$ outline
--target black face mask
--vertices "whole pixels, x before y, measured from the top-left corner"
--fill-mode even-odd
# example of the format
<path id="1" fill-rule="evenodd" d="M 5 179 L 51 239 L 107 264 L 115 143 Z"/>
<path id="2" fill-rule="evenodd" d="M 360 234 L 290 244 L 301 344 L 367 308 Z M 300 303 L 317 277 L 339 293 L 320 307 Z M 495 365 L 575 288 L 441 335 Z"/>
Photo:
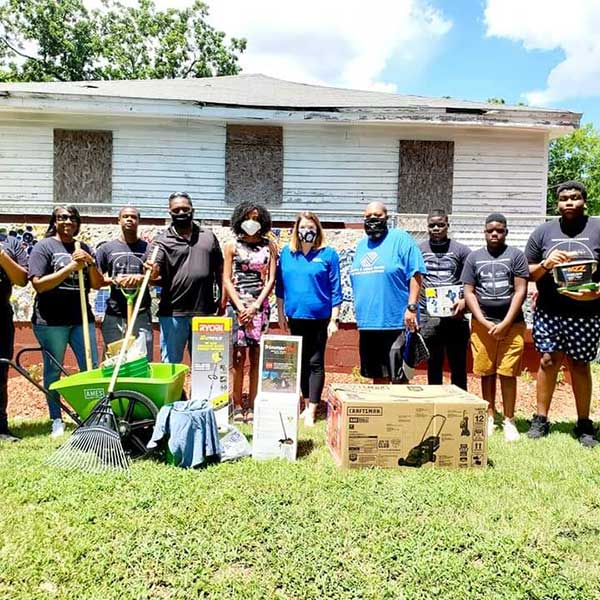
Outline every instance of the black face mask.
<path id="1" fill-rule="evenodd" d="M 170 212 L 172 223 L 176 228 L 187 228 L 192 225 L 193 215 L 193 211 L 186 213 L 176 213 Z"/>
<path id="2" fill-rule="evenodd" d="M 304 228 L 300 228 L 298 231 L 298 237 L 301 242 L 310 243 L 314 243 L 316 239 L 317 235 L 317 231 L 312 229 Z"/>
<path id="3" fill-rule="evenodd" d="M 364 219 L 364 229 L 366 233 L 370 238 L 374 239 L 378 239 L 382 237 L 387 233 L 388 229 L 387 221 L 387 217 L 371 217 Z"/>

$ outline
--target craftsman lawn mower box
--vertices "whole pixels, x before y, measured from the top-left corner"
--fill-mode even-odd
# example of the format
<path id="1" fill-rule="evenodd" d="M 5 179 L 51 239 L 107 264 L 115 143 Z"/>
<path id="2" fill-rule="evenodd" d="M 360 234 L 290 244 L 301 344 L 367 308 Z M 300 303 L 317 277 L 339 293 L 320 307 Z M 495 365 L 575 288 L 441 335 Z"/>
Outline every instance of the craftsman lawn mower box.
<path id="1" fill-rule="evenodd" d="M 487 402 L 455 386 L 333 384 L 328 389 L 327 443 L 337 464 L 344 468 L 360 468 L 376 466 L 387 468 L 409 467 L 416 468 L 449 467 L 485 467 L 487 463 L 487 445 L 486 430 Z"/>

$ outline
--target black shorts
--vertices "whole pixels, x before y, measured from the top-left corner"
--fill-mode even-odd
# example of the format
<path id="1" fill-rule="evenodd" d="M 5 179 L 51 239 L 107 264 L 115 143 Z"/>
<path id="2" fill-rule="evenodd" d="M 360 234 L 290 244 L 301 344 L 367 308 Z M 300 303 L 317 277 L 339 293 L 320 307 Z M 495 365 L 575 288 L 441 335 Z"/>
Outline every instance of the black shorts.
<path id="1" fill-rule="evenodd" d="M 403 329 L 396 329 L 394 330 L 359 330 L 359 350 L 361 366 L 360 372 L 363 377 L 370 378 L 391 378 L 390 351 L 393 344 L 399 336 L 403 333 Z"/>

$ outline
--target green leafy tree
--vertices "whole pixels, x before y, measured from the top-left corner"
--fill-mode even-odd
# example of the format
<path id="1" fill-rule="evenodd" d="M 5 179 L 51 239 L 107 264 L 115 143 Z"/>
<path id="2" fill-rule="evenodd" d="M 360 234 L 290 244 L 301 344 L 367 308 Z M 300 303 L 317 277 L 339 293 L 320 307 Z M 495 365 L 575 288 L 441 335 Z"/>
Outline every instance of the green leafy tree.
<path id="1" fill-rule="evenodd" d="M 158 10 L 152 0 L 139 0 L 135 6 L 124 6 L 116 0 L 103 0 L 100 9 L 88 10 L 80 0 L 0 0 L 0 81 L 72 81 L 114 79 L 150 79 L 200 77 L 237 74 L 240 70 L 238 59 L 247 46 L 244 39 L 233 38 L 227 43 L 225 34 L 207 24 L 208 8 L 204 2 L 196 0 L 191 8 Z"/>
<path id="2" fill-rule="evenodd" d="M 500 104 L 504 105 L 506 103 L 504 98 L 492 97 L 493 98 L 489 98 L 485 101 L 488 103 L 495 104 Z"/>
<path id="3" fill-rule="evenodd" d="M 588 189 L 588 214 L 600 215 L 600 138 L 597 132 L 591 124 L 587 124 L 571 134 L 554 140 L 550 143 L 549 150 L 547 207 L 550 214 L 556 214 L 556 204 L 555 189 L 561 183 L 571 180 L 581 181 Z"/>

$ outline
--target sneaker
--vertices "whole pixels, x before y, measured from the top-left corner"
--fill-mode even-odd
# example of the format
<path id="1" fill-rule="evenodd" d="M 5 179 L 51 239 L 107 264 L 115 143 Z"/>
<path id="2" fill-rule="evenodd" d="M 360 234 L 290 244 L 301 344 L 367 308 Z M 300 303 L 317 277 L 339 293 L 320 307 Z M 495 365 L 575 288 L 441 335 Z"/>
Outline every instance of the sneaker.
<path id="1" fill-rule="evenodd" d="M 492 415 L 488 415 L 487 422 L 487 434 L 488 438 L 492 436 L 493 433 L 496 428 L 496 424 L 495 423 L 494 418 Z"/>
<path id="2" fill-rule="evenodd" d="M 589 419 L 579 419 L 573 431 L 581 445 L 587 448 L 593 448 L 599 443 L 596 437 L 596 433 L 592 421 Z"/>
<path id="3" fill-rule="evenodd" d="M 532 419 L 530 427 L 527 433 L 528 438 L 533 439 L 539 439 L 545 437 L 549 434 L 549 430 L 550 424 L 546 416 L 535 414 Z"/>
<path id="4" fill-rule="evenodd" d="M 7 429 L 3 430 L 0 434 L 0 442 L 8 442 L 12 443 L 20 441 L 22 439 L 17 436 L 13 434 Z"/>
<path id="5" fill-rule="evenodd" d="M 307 409 L 304 416 L 304 425 L 307 427 L 314 427 L 315 425 L 315 417 L 310 410 Z"/>
<path id="6" fill-rule="evenodd" d="M 514 442 L 519 440 L 519 433 L 514 422 L 514 419 L 505 417 L 503 423 L 504 439 L 508 442 Z"/>
<path id="7" fill-rule="evenodd" d="M 50 437 L 55 438 L 62 436 L 65 432 L 65 428 L 62 419 L 58 418 L 52 421 L 52 427 Z"/>

